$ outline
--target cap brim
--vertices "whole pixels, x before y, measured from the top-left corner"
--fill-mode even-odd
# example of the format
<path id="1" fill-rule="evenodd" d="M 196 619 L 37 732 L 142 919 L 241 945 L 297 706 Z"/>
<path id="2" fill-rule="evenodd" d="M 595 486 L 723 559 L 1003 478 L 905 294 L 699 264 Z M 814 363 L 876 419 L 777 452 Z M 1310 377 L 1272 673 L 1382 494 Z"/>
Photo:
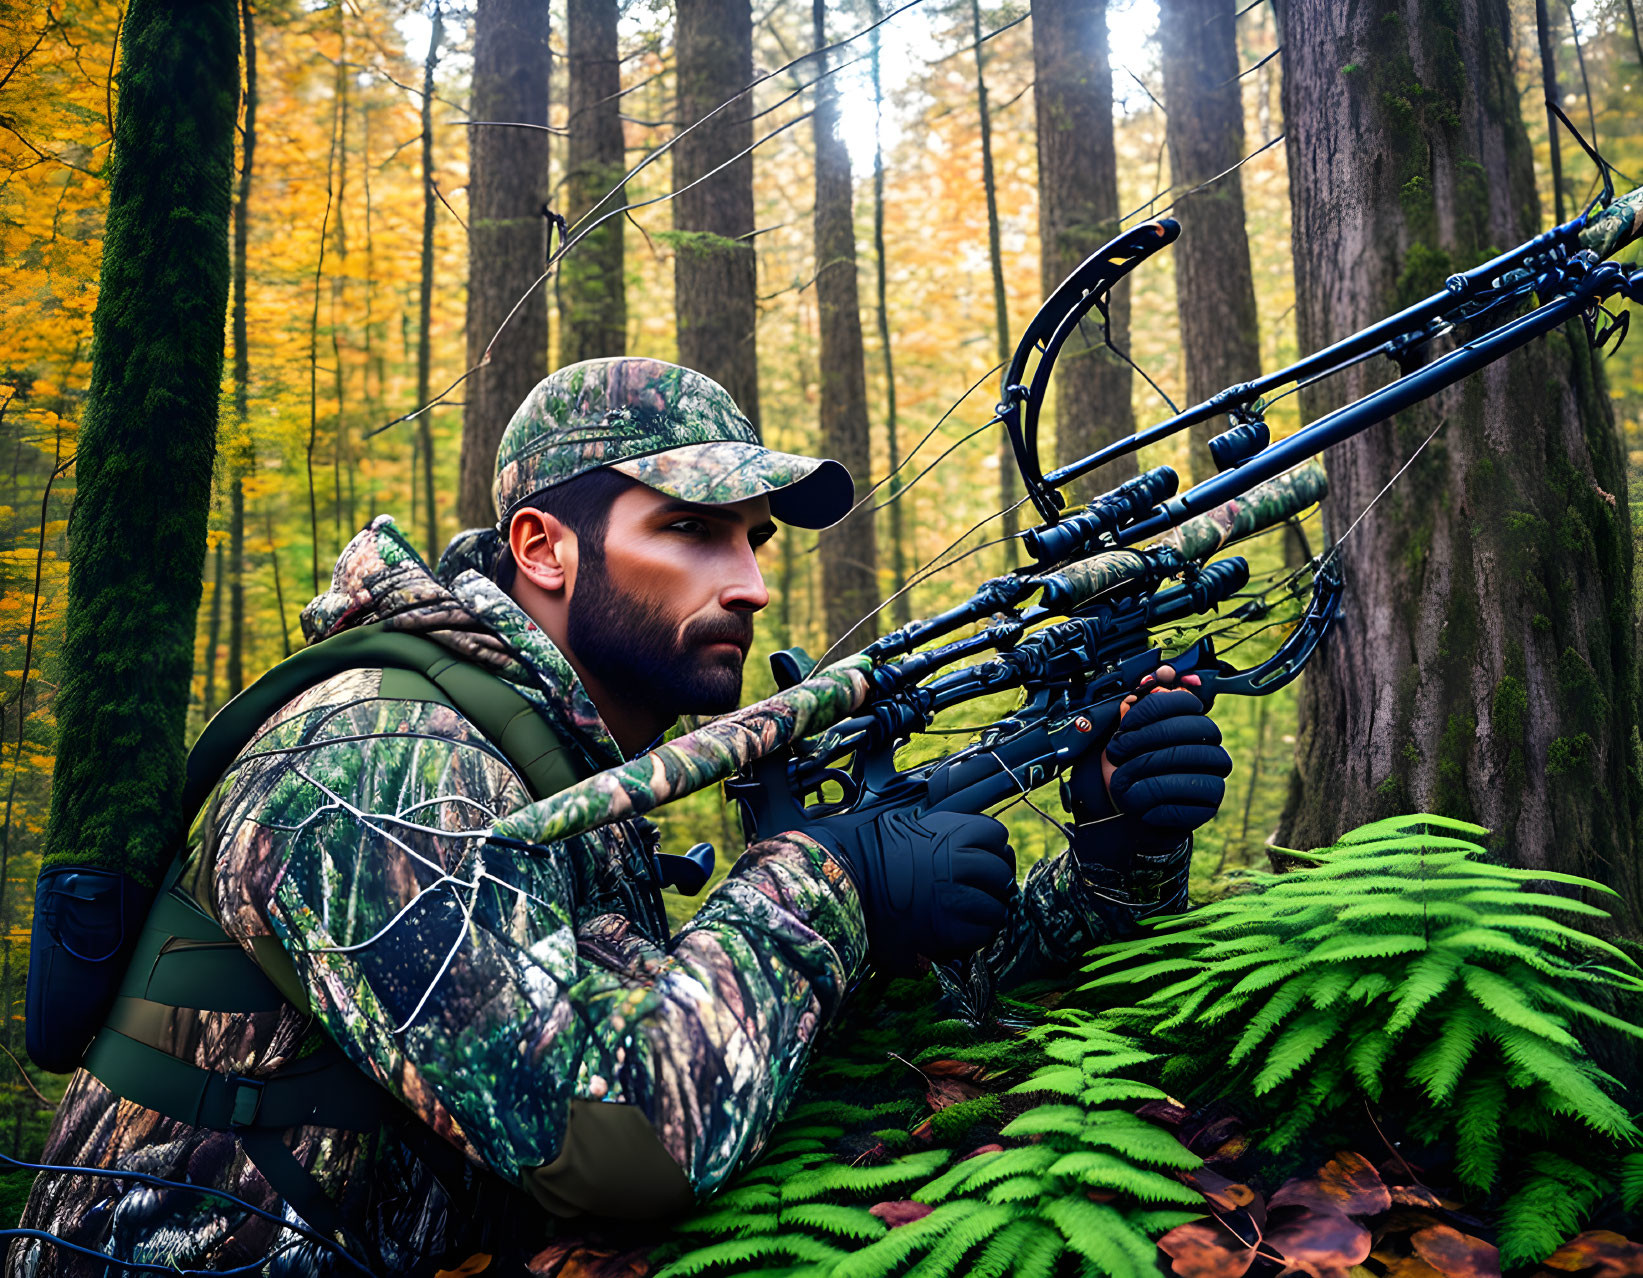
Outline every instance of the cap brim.
<path id="1" fill-rule="evenodd" d="M 610 464 L 610 468 L 681 500 L 705 504 L 726 504 L 764 495 L 769 497 L 772 516 L 785 524 L 808 529 L 825 529 L 848 515 L 854 501 L 854 485 L 848 470 L 840 462 L 783 453 L 741 441 L 717 441 L 683 446 Z"/>

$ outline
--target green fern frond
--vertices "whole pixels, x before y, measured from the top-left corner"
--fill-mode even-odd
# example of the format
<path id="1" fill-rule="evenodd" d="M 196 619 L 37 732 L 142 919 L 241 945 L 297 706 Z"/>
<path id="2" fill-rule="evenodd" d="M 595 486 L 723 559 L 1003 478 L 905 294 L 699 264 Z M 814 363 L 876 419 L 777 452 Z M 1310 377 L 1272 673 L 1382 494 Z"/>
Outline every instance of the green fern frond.
<path id="1" fill-rule="evenodd" d="M 1112 1207 L 1078 1198 L 1062 1198 L 1045 1205 L 1041 1214 L 1056 1226 L 1069 1249 L 1080 1255 L 1111 1278 L 1152 1278 L 1157 1272 L 1157 1250 L 1148 1240 L 1129 1227 L 1123 1216 Z"/>
<path id="2" fill-rule="evenodd" d="M 865 1239 L 881 1237 L 887 1230 L 887 1225 L 864 1208 L 826 1203 L 803 1203 L 782 1209 L 777 1218 L 780 1226 L 784 1228 L 795 1224 L 852 1239 Z"/>
<path id="3" fill-rule="evenodd" d="M 1486 1192 L 1493 1188 L 1498 1173 L 1502 1150 L 1502 1123 L 1509 1093 L 1504 1079 L 1494 1072 L 1472 1078 L 1457 1091 L 1454 1103 L 1454 1120 L 1456 1136 L 1456 1174 L 1463 1183 Z"/>
<path id="4" fill-rule="evenodd" d="M 1054 1148 L 1046 1145 L 1031 1145 L 1024 1147 L 976 1155 L 961 1161 L 942 1175 L 918 1188 L 911 1196 L 918 1202 L 941 1203 L 961 1186 L 970 1191 L 1011 1176 L 1045 1171 L 1060 1156 Z"/>
<path id="5" fill-rule="evenodd" d="M 1456 977 L 1463 960 L 1462 956 L 1445 950 L 1435 950 L 1417 960 L 1404 977 L 1398 989 L 1391 1014 L 1384 1027 L 1386 1033 L 1395 1036 L 1406 1030 L 1425 1006 L 1444 992 Z"/>
<path id="6" fill-rule="evenodd" d="M 1271 996 L 1261 1010 L 1251 1018 L 1249 1024 L 1232 1048 L 1227 1058 L 1230 1065 L 1238 1065 L 1275 1030 L 1302 1002 L 1305 992 L 1304 985 L 1296 984 L 1282 987 Z"/>
<path id="7" fill-rule="evenodd" d="M 981 1203 L 951 1224 L 922 1260 L 908 1274 L 908 1278 L 944 1278 L 953 1272 L 968 1273 L 968 1266 L 960 1267 L 967 1254 L 1020 1218 L 1018 1209 Z"/>
<path id="8" fill-rule="evenodd" d="M 828 1278 L 885 1278 L 901 1272 L 905 1262 L 913 1253 L 929 1245 L 965 1214 L 976 1210 L 975 1203 L 956 1201 L 939 1205 L 924 1218 L 890 1230 L 883 1237 L 842 1257 L 828 1273 Z"/>
<path id="9" fill-rule="evenodd" d="M 999 1278 L 1012 1271 L 1021 1255 L 1028 1240 L 1041 1226 L 1030 1220 L 1017 1219 L 990 1237 L 985 1247 L 968 1268 L 968 1278 Z"/>
<path id="10" fill-rule="evenodd" d="M 1500 1212 L 1498 1242 L 1502 1267 L 1530 1264 L 1544 1259 L 1580 1229 L 1580 1225 L 1607 1186 L 1588 1169 L 1555 1154 L 1540 1154 L 1523 1181 L 1505 1201 Z"/>
<path id="11" fill-rule="evenodd" d="M 1628 1152 L 1617 1159 L 1617 1173 L 1616 1178 L 1623 1210 L 1629 1213 L 1634 1212 L 1643 1204 L 1643 1152 Z"/>
<path id="12" fill-rule="evenodd" d="M 1511 1025 L 1537 1035 L 1561 1046 L 1579 1050 L 1578 1041 L 1569 1033 L 1562 1018 L 1542 1012 L 1535 1008 L 1520 989 L 1488 969 L 1468 964 L 1461 969 L 1462 981 L 1466 989 L 1488 1013 Z M 1538 989 L 1538 983 L 1529 990 Z"/>
<path id="13" fill-rule="evenodd" d="M 951 1156 L 951 1150 L 937 1149 L 903 1156 L 887 1163 L 871 1166 L 854 1166 L 838 1163 L 808 1171 L 785 1182 L 782 1191 L 783 1201 L 798 1201 L 823 1193 L 858 1193 L 877 1192 L 891 1187 L 921 1180 L 943 1165 Z"/>
<path id="14" fill-rule="evenodd" d="M 698 1249 L 662 1269 L 656 1278 L 689 1278 L 693 1275 L 705 1273 L 719 1266 L 736 1265 L 750 1260 L 778 1258 L 814 1265 L 838 1261 L 847 1257 L 847 1253 L 805 1235 L 790 1233 L 722 1242 Z"/>
<path id="15" fill-rule="evenodd" d="M 1031 1176 L 1017 1176 L 1001 1181 L 989 1187 L 983 1196 L 989 1204 L 1006 1204 L 1036 1201 L 1052 1191 L 1052 1183 L 1041 1177 Z"/>
<path id="16" fill-rule="evenodd" d="M 1139 1166 L 1135 1162 L 1101 1151 L 1087 1150 L 1064 1155 L 1048 1168 L 1051 1176 L 1067 1176 L 1088 1187 L 1124 1193 L 1143 1202 L 1184 1206 L 1201 1205 L 1202 1196 L 1173 1178 Z"/>
<path id="17" fill-rule="evenodd" d="M 1059 1232 L 1035 1221 L 1024 1235 L 1014 1261 L 1013 1278 L 1050 1278 L 1066 1248 Z"/>
<path id="18" fill-rule="evenodd" d="M 1397 1045 L 1397 1040 L 1378 1028 L 1371 1028 L 1350 1037 L 1347 1053 L 1347 1065 L 1362 1090 L 1369 1099 L 1377 1101 L 1381 1098 L 1383 1088 L 1382 1071 L 1388 1058 Z"/>
<path id="19" fill-rule="evenodd" d="M 1483 1018 L 1475 1008 L 1462 1003 L 1449 1015 L 1443 1018 L 1440 1029 L 1426 1048 L 1415 1056 L 1407 1068 L 1406 1077 L 1419 1084 L 1433 1103 L 1442 1104 L 1448 1101 L 1476 1047 L 1484 1025 Z"/>
<path id="20" fill-rule="evenodd" d="M 1341 1019 L 1321 1012 L 1309 1012 L 1300 1017 L 1274 1041 L 1263 1066 L 1254 1079 L 1253 1090 L 1257 1096 L 1270 1092 L 1306 1064 L 1326 1044 L 1343 1029 Z"/>

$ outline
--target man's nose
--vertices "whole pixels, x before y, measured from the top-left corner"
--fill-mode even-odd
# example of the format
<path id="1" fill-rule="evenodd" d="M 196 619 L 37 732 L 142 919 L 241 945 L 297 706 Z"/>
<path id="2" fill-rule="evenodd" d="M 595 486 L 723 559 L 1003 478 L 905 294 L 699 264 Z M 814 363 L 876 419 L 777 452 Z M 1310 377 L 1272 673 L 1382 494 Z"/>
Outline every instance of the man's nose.
<path id="1" fill-rule="evenodd" d="M 719 603 L 725 610 L 756 612 L 765 608 L 770 603 L 770 597 L 752 547 L 744 545 L 738 554 L 734 571 L 719 597 Z"/>

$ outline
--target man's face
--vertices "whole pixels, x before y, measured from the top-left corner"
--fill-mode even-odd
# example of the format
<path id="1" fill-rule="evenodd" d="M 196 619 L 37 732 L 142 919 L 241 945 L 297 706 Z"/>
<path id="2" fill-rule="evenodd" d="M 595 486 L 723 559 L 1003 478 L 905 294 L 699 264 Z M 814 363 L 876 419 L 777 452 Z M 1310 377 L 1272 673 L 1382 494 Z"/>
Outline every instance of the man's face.
<path id="1" fill-rule="evenodd" d="M 684 502 L 640 484 L 620 494 L 612 504 L 602 554 L 582 546 L 567 606 L 568 644 L 588 673 L 614 692 L 665 712 L 667 716 L 724 713 L 739 705 L 743 664 L 753 638 L 753 615 L 770 601 L 754 552 L 776 531 L 765 496 L 715 507 Z"/>

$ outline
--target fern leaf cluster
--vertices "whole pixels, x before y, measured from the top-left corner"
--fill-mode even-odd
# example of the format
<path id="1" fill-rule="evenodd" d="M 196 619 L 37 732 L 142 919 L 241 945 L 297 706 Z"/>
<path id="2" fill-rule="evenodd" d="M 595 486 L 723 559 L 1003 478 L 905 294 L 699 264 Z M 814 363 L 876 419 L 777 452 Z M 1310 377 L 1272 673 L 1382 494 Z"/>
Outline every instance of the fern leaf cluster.
<path id="1" fill-rule="evenodd" d="M 1126 1005 L 1063 1026 L 1058 1036 L 1095 1046 L 1129 1034 L 1166 1057 L 1158 1081 L 1175 1094 L 1225 1097 L 1268 1120 L 1265 1147 L 1278 1153 L 1339 1139 L 1372 1112 L 1386 1117 L 1419 1146 L 1449 1150 L 1460 1190 L 1499 1201 L 1503 1260 L 1540 1259 L 1571 1233 L 1587 1207 L 1613 1187 L 1613 1154 L 1643 1143 L 1643 1134 L 1613 1095 L 1616 1086 L 1583 1049 L 1580 1034 L 1595 1027 L 1643 1038 L 1643 1029 L 1611 1011 L 1615 999 L 1643 991 L 1639 970 L 1623 951 L 1567 922 L 1605 919 L 1606 912 L 1579 899 L 1536 889 L 1555 884 L 1595 893 L 1609 890 L 1572 876 L 1491 865 L 1474 839 L 1485 831 L 1462 822 L 1429 816 L 1393 819 L 1359 829 L 1297 871 L 1259 877 L 1253 889 L 1158 924 L 1147 935 L 1095 951 L 1085 992 Z M 1593 1168 L 1568 1161 L 1570 1149 L 1592 1150 Z"/>
<path id="2" fill-rule="evenodd" d="M 1122 1075 L 1152 1061 L 1118 1034 L 1032 1036 L 927 1020 L 933 986 L 901 982 L 876 1016 L 818 1058 L 799 1104 L 776 1133 L 764 1158 L 691 1218 L 676 1227 L 664 1278 L 772 1273 L 874 1278 L 903 1273 L 924 1278 L 1043 1278 L 1072 1272 L 1114 1278 L 1150 1278 L 1157 1273 L 1156 1236 L 1203 1213 L 1203 1198 L 1170 1174 L 1202 1165 L 1169 1132 L 1133 1115 L 1136 1104 L 1164 1096 L 1158 1088 Z M 917 1070 L 936 1061 L 972 1061 L 996 1090 L 943 1108 L 933 1118 L 970 1110 L 913 1136 L 928 1111 Z M 1044 1020 L 1043 1010 L 1015 1003 L 1007 1011 Z M 877 1203 L 882 1214 L 906 1221 L 892 1228 L 870 1210 Z"/>

